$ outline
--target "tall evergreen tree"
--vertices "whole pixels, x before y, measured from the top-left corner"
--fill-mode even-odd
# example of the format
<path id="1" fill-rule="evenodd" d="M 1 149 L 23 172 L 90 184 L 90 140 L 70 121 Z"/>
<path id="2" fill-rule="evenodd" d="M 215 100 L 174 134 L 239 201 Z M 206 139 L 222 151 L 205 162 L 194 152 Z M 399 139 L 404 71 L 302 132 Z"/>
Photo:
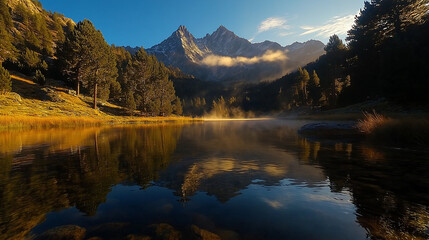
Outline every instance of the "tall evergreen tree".
<path id="1" fill-rule="evenodd" d="M 298 77 L 298 84 L 299 84 L 302 96 L 301 99 L 302 104 L 306 104 L 308 99 L 307 86 L 308 82 L 310 79 L 310 77 L 308 71 L 305 69 L 301 69 L 303 68 L 299 67 L 298 72 L 299 72 Z"/>
<path id="2" fill-rule="evenodd" d="M 139 110 L 147 111 L 146 106 L 147 106 L 149 85 L 149 79 L 150 75 L 148 71 L 148 56 L 146 52 L 143 48 L 140 48 L 138 52 L 136 52 L 128 62 L 123 73 L 123 76 L 120 78 L 122 87 L 125 91 L 127 93 L 131 92 L 137 100 L 137 106 Z"/>
<path id="3" fill-rule="evenodd" d="M 325 89 L 327 94 L 326 94 L 329 99 L 330 105 L 336 105 L 336 100 L 338 95 L 336 86 L 344 79 L 346 68 L 346 64 L 347 48 L 342 41 L 336 34 L 330 37 L 328 42 L 325 48 L 326 54 L 323 60 L 327 62 L 325 66 L 328 71 L 326 78 L 321 83 Z"/>
<path id="4" fill-rule="evenodd" d="M 94 98 L 94 108 L 96 108 L 96 102 L 97 96 L 102 96 L 106 97 L 111 82 L 116 80 L 117 75 L 117 71 L 115 58 L 109 46 L 105 41 L 100 31 L 97 31 L 93 25 L 89 20 L 85 20 L 78 23 L 76 27 L 68 34 L 61 53 L 59 54 L 62 67 L 62 72 L 69 78 L 76 82 L 78 96 L 80 89 L 80 83 L 82 83 L 85 87 L 90 88 Z M 103 86 L 103 91 L 99 92 L 98 86 Z"/>
<path id="5" fill-rule="evenodd" d="M 37 52 L 31 50 L 27 48 L 26 48 L 24 52 L 21 55 L 20 63 L 23 70 L 27 73 L 33 73 L 37 67 L 38 68 L 40 66 L 41 62 Z"/>
<path id="6" fill-rule="evenodd" d="M 415 69 L 420 63 L 425 61 L 427 54 L 423 53 L 427 48 L 421 46 L 422 42 L 427 42 L 427 38 L 422 35 L 408 32 L 409 30 L 419 28 L 418 32 L 423 32 L 427 23 L 429 8 L 429 2 L 426 0 L 373 0 L 365 3 L 364 7 L 356 18 L 353 27 L 348 33 L 348 38 L 350 49 L 350 61 L 353 67 L 350 69 L 353 92 L 356 96 L 363 95 L 363 97 L 372 96 L 388 95 L 392 93 L 392 87 L 397 89 L 395 94 L 397 98 L 407 92 L 403 87 L 421 85 L 418 81 L 404 85 L 405 81 L 414 81 L 414 79 L 422 79 L 422 74 L 415 74 L 420 71 Z M 408 95 L 415 95 L 415 92 Z M 403 96 L 399 98 L 404 100 Z"/>
<path id="7" fill-rule="evenodd" d="M 123 76 L 120 77 L 123 90 L 124 89 L 133 94 L 136 101 L 137 109 L 152 115 L 168 115 L 172 113 L 173 109 L 172 102 L 176 99 L 174 88 L 172 83 L 168 78 L 168 69 L 153 56 L 149 56 L 142 47 L 138 52 L 133 55 L 131 60 L 129 60 L 123 72 Z"/>
<path id="8" fill-rule="evenodd" d="M 10 92 L 12 88 L 12 84 L 10 75 L 8 71 L 0 64 L 0 94 L 3 94 L 7 92 Z"/>
<path id="9" fill-rule="evenodd" d="M 180 98 L 178 97 L 176 97 L 176 98 L 173 105 L 173 113 L 177 115 L 181 115 L 183 114 L 183 110 Z"/>
<path id="10" fill-rule="evenodd" d="M 60 14 L 56 12 L 55 11 L 52 15 L 52 19 L 54 23 L 54 28 L 56 32 L 56 37 L 59 44 L 63 44 L 65 40 L 65 35 L 63 27 L 60 22 Z"/>
<path id="11" fill-rule="evenodd" d="M 311 99 L 312 105 L 316 105 L 319 104 L 319 101 L 321 97 L 320 80 L 315 70 L 314 69 L 310 77 L 310 79 L 308 85 L 309 98 Z"/>
<path id="12" fill-rule="evenodd" d="M 134 111 L 136 110 L 136 103 L 132 92 L 130 91 L 126 93 L 125 100 L 125 106 L 128 110 L 127 109 L 128 114 L 133 115 L 134 115 Z"/>
<path id="13" fill-rule="evenodd" d="M 159 111 L 158 109 L 153 109 L 156 110 L 152 112 L 158 112 L 158 115 L 166 116 L 171 114 L 173 110 L 172 102 L 176 99 L 173 83 L 169 80 L 167 75 L 166 75 L 162 78 L 158 79 L 154 82 L 152 83 L 153 85 L 154 90 L 155 94 L 151 101 L 152 102 L 160 101 L 159 107 Z"/>

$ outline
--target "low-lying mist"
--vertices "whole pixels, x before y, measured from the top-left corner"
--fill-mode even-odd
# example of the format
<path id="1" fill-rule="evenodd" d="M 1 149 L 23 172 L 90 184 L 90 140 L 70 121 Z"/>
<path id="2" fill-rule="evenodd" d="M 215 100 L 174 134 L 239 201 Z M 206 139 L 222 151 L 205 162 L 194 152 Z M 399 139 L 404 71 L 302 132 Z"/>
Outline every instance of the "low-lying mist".
<path id="1" fill-rule="evenodd" d="M 284 62 L 288 60 L 287 54 L 286 56 L 287 51 L 276 51 L 268 50 L 261 56 L 255 56 L 250 58 L 241 56 L 235 57 L 224 56 L 214 55 L 208 55 L 200 62 L 204 65 L 211 67 L 232 67 L 240 65 L 246 65 L 255 64 L 263 62 Z"/>
<path id="2" fill-rule="evenodd" d="M 212 109 L 209 113 L 205 113 L 202 117 L 207 120 L 209 119 L 212 120 L 227 120 L 242 119 L 246 119 L 255 118 L 256 116 L 253 112 L 249 111 L 244 111 L 238 107 L 236 108 L 225 109 L 221 111 L 214 109 Z"/>

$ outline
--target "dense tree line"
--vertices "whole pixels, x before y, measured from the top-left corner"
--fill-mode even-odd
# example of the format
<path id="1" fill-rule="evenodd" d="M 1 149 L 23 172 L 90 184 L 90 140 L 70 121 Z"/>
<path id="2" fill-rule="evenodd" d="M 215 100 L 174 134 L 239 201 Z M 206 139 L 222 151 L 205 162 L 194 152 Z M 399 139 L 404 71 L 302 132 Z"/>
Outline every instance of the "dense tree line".
<path id="1" fill-rule="evenodd" d="M 227 90 L 216 92 L 210 91 L 209 87 L 204 87 L 210 83 L 194 84 L 195 86 L 184 86 L 183 82 L 175 82 L 181 97 L 185 99 L 192 99 L 210 96 L 210 102 L 223 96 L 225 98 L 235 97 L 240 108 L 246 111 L 262 112 L 285 111 L 304 107 L 315 108 L 313 107 L 333 108 L 372 99 L 384 98 L 404 104 L 428 104 L 426 95 L 429 90 L 429 76 L 426 72 L 429 61 L 429 50 L 427 40 L 429 33 L 429 0 L 373 0 L 364 3 L 364 7 L 356 17 L 354 25 L 348 33 L 347 45 L 336 35 L 331 36 L 325 48 L 326 53 L 317 60 L 275 81 L 229 87 Z M 192 93 L 197 86 L 200 95 Z M 179 89 L 190 89 L 188 93 Z M 210 106 L 207 112 L 211 111 L 213 106 Z M 187 112 L 193 111 L 184 107 Z"/>
<path id="2" fill-rule="evenodd" d="M 35 73 L 36 68 L 42 70 L 46 71 L 48 63 L 50 63 L 55 54 L 55 49 L 57 45 L 62 43 L 65 38 L 65 34 L 69 28 L 69 25 L 73 24 L 71 20 L 65 18 L 61 14 L 48 12 L 43 9 L 41 3 L 37 1 L 32 1 L 40 10 L 40 12 L 33 12 L 26 7 L 21 1 L 13 8 L 8 7 L 6 0 L 0 0 L 0 36 L 2 40 L 0 44 L 0 62 L 5 62 L 8 67 L 28 73 Z"/>
<path id="3" fill-rule="evenodd" d="M 94 107 L 98 98 L 114 101 L 126 107 L 130 114 L 142 112 L 152 115 L 167 115 L 171 113 L 191 115 L 200 115 L 211 112 L 223 105 L 221 99 L 228 105 L 226 99 L 235 99 L 230 108 L 259 112 L 282 111 L 305 107 L 332 108 L 370 99 L 385 98 L 407 104 L 427 104 L 426 94 L 429 90 L 429 79 L 425 69 L 429 64 L 427 39 L 429 35 L 428 0 L 372 0 L 365 3 L 346 39 L 347 45 L 336 35 L 331 36 L 325 48 L 326 53 L 317 60 L 275 81 L 256 84 L 238 84 L 231 86 L 220 83 L 203 81 L 183 73 L 178 68 L 166 67 L 153 56 L 147 54 L 143 48 L 132 55 L 122 47 L 108 46 L 101 35 L 87 19 L 74 26 L 58 13 L 47 13 L 44 9 L 40 15 L 29 12 L 22 4 L 12 10 L 5 4 L 5 0 L 0 0 L 0 37 L 5 40 L 0 42 L 0 59 L 8 69 L 18 68 L 20 71 L 34 75 L 38 70 L 38 79 L 42 79 L 40 73 L 64 78 L 76 88 L 78 95 L 81 86 L 94 97 Z M 21 35 L 13 36 L 10 29 L 17 20 L 20 24 Z"/>
<path id="4" fill-rule="evenodd" d="M 429 33 L 429 0 L 373 0 L 365 3 L 364 7 L 355 19 L 355 23 L 348 33 L 347 45 L 336 35 L 331 36 L 325 49 L 326 53 L 316 61 L 307 65 L 295 72 L 289 74 L 273 82 L 247 86 L 243 92 L 242 105 L 245 110 L 264 111 L 282 111 L 304 106 L 320 106 L 328 108 L 342 106 L 370 99 L 384 98 L 404 104 L 428 104 L 426 95 L 429 90 L 429 78 L 426 70 L 429 63 L 429 50 L 427 40 Z"/>
<path id="5" fill-rule="evenodd" d="M 168 77 L 189 77 L 176 69 L 166 67 L 153 56 L 147 54 L 143 48 L 133 55 L 128 52 L 123 48 L 107 44 L 101 32 L 95 28 L 89 20 L 84 20 L 76 24 L 62 15 L 57 13 L 46 12 L 37 0 L 31 1 L 38 7 L 40 11 L 33 12 L 22 3 L 18 3 L 15 7 L 11 8 L 6 4 L 6 0 L 0 0 L 0 36 L 2 40 L 0 44 L 0 63 L 8 69 L 18 71 L 33 76 L 33 80 L 43 86 L 46 82 L 46 76 L 62 79 L 76 89 L 76 94 L 80 96 L 81 90 L 93 96 L 93 107 L 97 108 L 97 99 L 104 101 L 110 100 L 127 107 L 129 114 L 142 113 L 152 115 L 182 114 L 181 100 L 176 96 L 172 81 Z M 3 86 L 10 86 L 10 81 L 4 80 Z M 2 92 L 9 91 L 11 87 L 2 87 Z M 2 79 L 8 79 L 2 71 Z"/>
<path id="6" fill-rule="evenodd" d="M 347 69 L 351 76 L 353 98 L 361 99 L 366 97 L 383 96 L 396 100 L 415 102 L 424 102 L 429 88 L 429 79 L 426 71 L 429 61 L 428 55 L 429 51 L 427 37 L 429 33 L 429 0 L 396 0 L 392 1 L 382 0 L 374 0 L 366 3 L 356 19 L 355 23 L 348 36 L 349 49 L 347 58 L 351 66 Z"/>
<path id="7" fill-rule="evenodd" d="M 71 20 L 64 18 L 62 14 L 48 12 L 43 9 L 41 3 L 36 0 L 31 0 L 40 11 L 32 11 L 25 6 L 22 2 L 18 2 L 13 8 L 8 6 L 7 0 L 0 0 L 0 63 L 9 70 L 15 70 L 33 76 L 38 74 L 37 79 L 44 79 L 46 74 L 52 74 L 54 67 L 54 60 L 56 56 L 55 48 L 64 41 L 66 33 L 73 23 Z"/>
<path id="8" fill-rule="evenodd" d="M 181 101 L 176 96 L 173 84 L 169 79 L 169 70 L 152 55 L 148 55 L 142 47 L 133 56 L 122 47 L 110 46 L 106 43 L 100 31 L 96 30 L 92 23 L 88 19 L 78 23 L 74 29 L 67 34 L 64 42 L 58 55 L 59 59 L 59 68 L 64 77 L 73 85 L 76 87 L 76 94 L 79 95 L 81 85 L 88 90 L 90 94 L 94 97 L 94 108 L 96 108 L 98 98 L 105 100 L 111 99 L 125 106 L 130 114 L 135 114 L 136 110 L 145 114 L 166 116 L 172 113 L 178 114 L 182 114 Z"/>

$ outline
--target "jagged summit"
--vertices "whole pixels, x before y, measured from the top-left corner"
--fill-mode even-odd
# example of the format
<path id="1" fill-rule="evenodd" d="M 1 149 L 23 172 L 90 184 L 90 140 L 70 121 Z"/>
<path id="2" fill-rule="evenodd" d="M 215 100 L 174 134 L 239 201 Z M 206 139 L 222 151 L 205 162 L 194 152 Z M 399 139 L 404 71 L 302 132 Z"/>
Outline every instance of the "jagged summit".
<path id="1" fill-rule="evenodd" d="M 212 38 L 219 38 L 223 37 L 223 38 L 227 37 L 232 38 L 239 38 L 236 34 L 228 29 L 222 25 L 217 29 L 217 30 L 210 35 L 208 35 Z"/>
<path id="2" fill-rule="evenodd" d="M 231 33 L 235 35 L 235 34 L 224 26 L 222 25 L 221 24 L 218 28 L 213 34 L 216 33 Z"/>
<path id="3" fill-rule="evenodd" d="M 190 33 L 186 27 L 187 26 L 181 25 L 180 25 L 178 29 L 173 33 L 173 35 L 176 34 L 177 36 L 186 37 L 191 37 L 193 38 L 192 34 Z"/>
<path id="4" fill-rule="evenodd" d="M 150 53 L 156 55 L 158 59 L 169 65 L 175 65 L 181 62 L 188 62 L 186 61 L 196 62 L 200 61 L 206 53 L 206 51 L 197 46 L 195 37 L 190 33 L 184 25 L 180 25 L 177 30 L 173 32 L 171 36 L 159 44 L 154 46 L 146 51 Z M 177 57 L 173 60 L 171 59 L 169 60 L 171 54 Z"/>
<path id="5" fill-rule="evenodd" d="M 184 25 L 180 25 L 176 31 L 168 38 L 159 44 L 147 49 L 148 53 L 153 54 L 166 65 L 171 65 L 179 68 L 185 72 L 206 80 L 227 80 L 234 81 L 238 80 L 257 81 L 264 79 L 274 79 L 283 75 L 288 72 L 317 59 L 321 55 L 324 53 L 324 44 L 318 41 L 313 41 L 306 43 L 295 43 L 291 46 L 282 47 L 281 45 L 275 42 L 267 41 L 260 43 L 252 43 L 245 39 L 238 36 L 221 24 L 212 34 L 207 34 L 201 38 L 195 38 Z M 287 55 L 282 61 L 260 62 L 258 60 L 267 53 L 277 52 L 280 51 L 282 55 Z M 247 64 L 232 64 L 233 58 L 239 58 Z M 242 58 L 255 59 L 251 61 L 244 60 Z M 270 58 L 265 56 L 265 59 Z"/>
<path id="6" fill-rule="evenodd" d="M 187 26 L 181 25 L 180 25 L 177 31 L 181 31 L 185 32 L 188 31 L 186 27 Z"/>

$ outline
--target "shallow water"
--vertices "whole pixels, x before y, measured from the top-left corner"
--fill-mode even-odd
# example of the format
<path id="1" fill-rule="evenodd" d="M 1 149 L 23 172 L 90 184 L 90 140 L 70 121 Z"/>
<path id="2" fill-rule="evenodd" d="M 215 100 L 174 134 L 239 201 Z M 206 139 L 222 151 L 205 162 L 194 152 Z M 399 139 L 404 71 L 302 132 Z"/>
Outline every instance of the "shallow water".
<path id="1" fill-rule="evenodd" d="M 97 237 L 104 239 L 124 239 L 141 236 L 150 236 L 154 239 L 170 238 L 197 239 L 196 226 L 226 239 L 428 239 L 429 232 L 429 152 L 420 150 L 416 151 L 368 145 L 360 140 L 309 140 L 298 136 L 296 130 L 306 122 L 282 120 L 211 122 L 189 125 L 170 125 L 49 130 L 10 132 L 0 132 L 0 239 L 18 239 L 33 238 L 52 228 L 67 225 L 76 225 L 86 229 L 86 238 Z M 160 229 L 167 232 L 169 236 L 160 234 Z"/>

